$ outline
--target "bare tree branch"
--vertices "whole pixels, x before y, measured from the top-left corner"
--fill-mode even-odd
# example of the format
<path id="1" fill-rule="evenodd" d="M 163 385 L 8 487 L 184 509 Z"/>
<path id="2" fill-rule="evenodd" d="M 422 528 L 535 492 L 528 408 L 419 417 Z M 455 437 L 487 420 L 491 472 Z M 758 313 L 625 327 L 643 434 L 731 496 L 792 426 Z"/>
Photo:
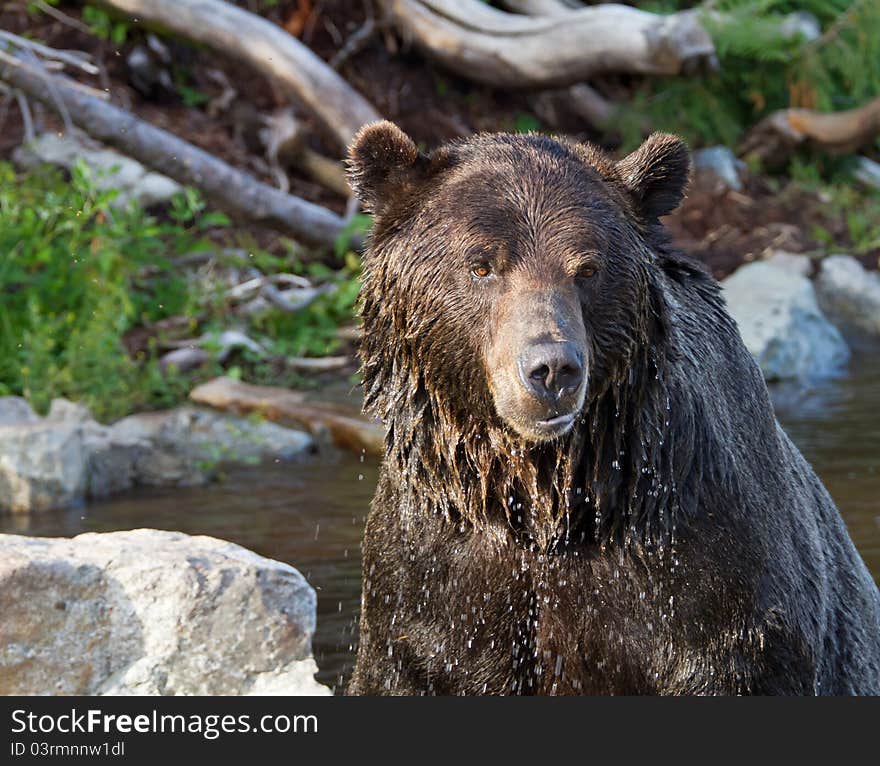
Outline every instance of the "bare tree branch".
<path id="1" fill-rule="evenodd" d="M 125 13 L 133 19 L 156 25 L 183 37 L 209 46 L 223 54 L 245 62 L 277 83 L 317 118 L 326 134 L 340 150 L 345 149 L 363 124 L 382 119 L 375 109 L 341 77 L 307 47 L 274 23 L 222 0 L 100 0 L 104 5 Z"/>
<path id="2" fill-rule="evenodd" d="M 740 154 L 751 155 L 772 163 L 783 162 L 798 145 L 809 144 L 832 154 L 849 153 L 862 147 L 874 140 L 880 133 L 880 96 L 859 108 L 840 112 L 823 113 L 808 109 L 794 108 L 777 111 L 762 120 L 747 133 L 740 147 Z"/>
<path id="3" fill-rule="evenodd" d="M 673 75 L 716 64 L 714 47 L 708 33 L 701 25 L 696 11 L 686 11 L 665 16 L 649 13 L 624 5 L 608 4 L 534 17 L 505 13 L 475 0 L 384 0 L 384 5 L 402 34 L 428 56 L 467 78 L 495 86 L 508 87 L 542 87 L 566 85 L 581 82 L 596 74 L 610 71 Z"/>
<path id="4" fill-rule="evenodd" d="M 146 123 L 129 113 L 71 87 L 59 78 L 40 72 L 13 58 L 0 59 L 0 79 L 36 100 L 51 106 L 60 100 L 73 122 L 96 139 L 119 150 L 178 182 L 200 188 L 211 202 L 234 215 L 271 226 L 309 244 L 329 245 L 334 242 L 345 227 L 343 219 L 330 211 L 294 196 L 285 194 L 234 168 L 210 154 L 167 132 Z"/>

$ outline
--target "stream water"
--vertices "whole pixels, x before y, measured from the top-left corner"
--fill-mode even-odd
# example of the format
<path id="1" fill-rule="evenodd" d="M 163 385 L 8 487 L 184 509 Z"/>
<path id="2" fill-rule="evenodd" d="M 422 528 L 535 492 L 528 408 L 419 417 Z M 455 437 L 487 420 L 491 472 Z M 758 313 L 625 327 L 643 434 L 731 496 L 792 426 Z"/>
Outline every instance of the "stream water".
<path id="1" fill-rule="evenodd" d="M 272 464 L 229 471 L 222 482 L 200 489 L 142 490 L 66 512 L 0 517 L 0 531 L 42 536 L 70 536 L 89 531 L 109 531 L 146 527 L 176 530 L 231 540 L 259 553 L 295 565 L 318 591 L 318 612 L 314 651 L 319 668 L 318 679 L 340 691 L 352 668 L 360 594 L 360 543 L 364 521 L 377 477 L 377 464 L 346 455 L 334 459 L 313 459 L 291 464 Z M 817 471 L 841 509 L 855 543 L 876 578 L 880 578 L 880 358 L 855 358 L 846 377 L 798 387 L 791 386 L 773 391 L 777 414 L 787 431 Z"/>

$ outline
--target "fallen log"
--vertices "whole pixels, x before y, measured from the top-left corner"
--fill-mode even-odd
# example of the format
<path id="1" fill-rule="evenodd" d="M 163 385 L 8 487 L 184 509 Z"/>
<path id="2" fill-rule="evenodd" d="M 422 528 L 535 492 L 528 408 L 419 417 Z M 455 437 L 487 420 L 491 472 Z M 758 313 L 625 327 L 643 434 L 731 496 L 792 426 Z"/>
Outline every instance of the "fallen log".
<path id="1" fill-rule="evenodd" d="M 586 83 L 577 83 L 562 91 L 548 91 L 537 96 L 539 104 L 544 94 L 552 101 L 556 97 L 562 98 L 569 110 L 582 119 L 594 129 L 603 130 L 609 128 L 617 108 L 605 99 L 596 90 Z M 510 10 L 530 16 L 563 16 L 572 10 L 584 7 L 575 0 L 504 0 L 503 5 Z"/>
<path id="2" fill-rule="evenodd" d="M 807 144 L 831 154 L 840 154 L 852 152 L 872 142 L 880 133 L 880 96 L 859 108 L 838 112 L 824 113 L 809 109 L 791 108 L 777 111 L 760 121 L 748 131 L 739 148 L 740 155 L 755 157 L 768 163 L 783 163 L 798 146 Z"/>
<path id="3" fill-rule="evenodd" d="M 502 12 L 475 0 L 384 0 L 384 5 L 400 32 L 428 57 L 469 79 L 500 87 L 540 88 L 576 84 L 602 72 L 621 72 L 663 75 L 673 75 L 716 64 L 712 39 L 700 23 L 697 11 L 686 11 L 663 16 L 616 4 L 606 4 L 533 17 Z"/>
<path id="4" fill-rule="evenodd" d="M 360 454 L 381 455 L 384 448 L 384 430 L 379 424 L 343 411 L 331 405 L 307 402 L 302 393 L 283 388 L 251 385 L 226 377 L 220 377 L 196 387 L 189 395 L 193 402 L 242 415 L 257 413 L 272 421 L 284 424 L 304 427 L 315 436 L 329 435 L 336 446 Z"/>
<path id="5" fill-rule="evenodd" d="M 273 227 L 300 241 L 314 245 L 332 245 L 345 228 L 345 221 L 333 212 L 292 195 L 288 195 L 261 182 L 187 142 L 136 117 L 130 113 L 76 89 L 60 78 L 47 73 L 37 65 L 3 56 L 0 60 L 0 79 L 19 91 L 51 107 L 64 110 L 72 122 L 94 138 L 138 160 L 145 165 L 181 183 L 199 188 L 211 203 L 233 215 Z"/>
<path id="6" fill-rule="evenodd" d="M 307 146 L 308 132 L 290 108 L 278 110 L 270 115 L 262 117 L 264 127 L 257 133 L 266 150 L 266 155 L 271 167 L 281 169 L 282 165 L 298 168 L 322 186 L 347 199 L 353 195 L 342 162 L 324 156 Z"/>
<path id="7" fill-rule="evenodd" d="M 334 140 L 337 149 L 345 150 L 361 126 L 381 119 L 376 110 L 335 71 L 308 48 L 282 28 L 268 20 L 221 0 L 99 0 L 106 6 L 126 14 L 132 19 L 158 26 L 177 35 L 208 46 L 223 54 L 246 63 L 282 87 L 317 119 L 326 135 Z"/>
<path id="8" fill-rule="evenodd" d="M 580 3 L 575 0 L 502 0 L 502 5 L 509 10 L 519 13 L 532 16 L 547 16 L 563 14 L 571 10 L 583 7 L 583 3 Z"/>

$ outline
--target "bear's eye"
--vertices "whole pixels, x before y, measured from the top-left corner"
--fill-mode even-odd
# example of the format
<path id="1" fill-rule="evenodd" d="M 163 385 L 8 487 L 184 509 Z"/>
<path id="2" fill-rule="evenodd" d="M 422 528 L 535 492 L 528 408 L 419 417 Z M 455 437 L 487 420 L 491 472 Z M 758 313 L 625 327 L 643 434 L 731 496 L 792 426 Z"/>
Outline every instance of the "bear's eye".
<path id="1" fill-rule="evenodd" d="M 578 278 L 588 279 L 596 275 L 597 270 L 595 266 L 591 265 L 583 265 L 578 271 Z"/>
<path id="2" fill-rule="evenodd" d="M 472 266 L 471 271 L 472 275 L 478 278 L 484 278 L 489 276 L 492 272 L 491 266 L 487 262 L 482 262 Z"/>

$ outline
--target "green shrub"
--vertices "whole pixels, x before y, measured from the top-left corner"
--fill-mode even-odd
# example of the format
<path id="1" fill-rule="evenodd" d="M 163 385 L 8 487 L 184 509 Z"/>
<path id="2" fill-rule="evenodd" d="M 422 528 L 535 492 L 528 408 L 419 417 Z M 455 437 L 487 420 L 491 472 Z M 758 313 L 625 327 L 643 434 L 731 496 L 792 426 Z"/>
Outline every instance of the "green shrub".
<path id="1" fill-rule="evenodd" d="M 704 15 L 704 22 L 714 40 L 720 64 L 719 72 L 705 76 L 646 79 L 639 87 L 631 105 L 623 112 L 624 142 L 628 149 L 639 143 L 645 124 L 656 130 L 667 130 L 684 135 L 695 146 L 723 143 L 733 146 L 747 129 L 773 110 L 791 107 L 815 108 L 822 111 L 841 110 L 859 106 L 880 93 L 880 4 L 875 0 L 716 0 L 711 8 L 721 16 Z M 784 37 L 779 31 L 788 14 L 802 10 L 813 14 L 821 25 L 822 35 L 812 42 L 799 35 Z M 668 13 L 698 4 L 676 0 L 660 0 L 639 4 L 641 8 Z"/>
<path id="2" fill-rule="evenodd" d="M 239 375 L 261 382 L 292 382 L 284 367 L 285 357 L 326 355 L 338 350 L 337 328 L 352 320 L 359 284 L 360 261 L 350 248 L 353 235 L 363 233 L 370 220 L 358 215 L 335 244 L 341 270 L 306 262 L 293 242 L 282 256 L 247 247 L 248 262 L 265 273 L 290 270 L 326 287 L 306 309 L 290 314 L 272 306 L 246 319 L 230 313 L 224 282 L 189 276 L 179 268 L 176 257 L 199 251 L 224 252 L 217 235 L 235 244 L 225 216 L 207 210 L 199 194 L 189 189 L 174 197 L 163 221 L 135 207 L 110 207 L 115 191 L 97 191 L 86 167 L 76 167 L 70 178 L 48 167 L 19 177 L 9 164 L 0 163 L 0 395 L 23 395 L 42 413 L 55 396 L 84 402 L 100 420 L 111 420 L 135 410 L 171 406 L 184 399 L 193 383 L 222 371 L 216 361 L 189 375 L 159 370 L 156 338 L 133 359 L 122 342 L 128 332 L 174 316 L 189 318 L 188 337 L 209 336 L 234 326 L 243 330 L 268 351 L 268 358 L 242 352 L 229 362 Z M 205 238 L 207 228 L 214 232 L 213 241 Z"/>
<path id="3" fill-rule="evenodd" d="M 191 300 L 188 286 L 169 256 L 196 247 L 200 241 L 193 230 L 160 223 L 141 210 L 110 208 L 115 191 L 96 191 L 85 167 L 75 168 L 69 181 L 58 171 L 44 168 L 19 178 L 9 164 L 0 164 L 0 393 L 25 395 L 39 411 L 45 410 L 53 397 L 61 396 L 85 402 L 100 418 L 113 418 L 155 398 L 143 368 L 155 364 L 155 357 L 131 360 L 122 343 L 123 334 L 135 325 L 185 312 Z M 187 201 L 177 200 L 182 210 Z"/>

